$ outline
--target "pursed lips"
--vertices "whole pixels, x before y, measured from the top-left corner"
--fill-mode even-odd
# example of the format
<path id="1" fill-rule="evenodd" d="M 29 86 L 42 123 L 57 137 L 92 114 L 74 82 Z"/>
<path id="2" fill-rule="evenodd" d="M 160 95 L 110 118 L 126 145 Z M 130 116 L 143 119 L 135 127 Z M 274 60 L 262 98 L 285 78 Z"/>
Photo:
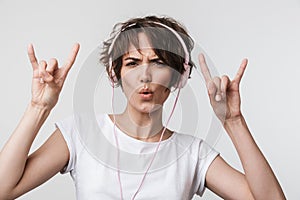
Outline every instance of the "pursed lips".
<path id="1" fill-rule="evenodd" d="M 139 92 L 139 94 L 143 100 L 151 100 L 153 96 L 153 91 L 147 88 L 142 88 Z"/>

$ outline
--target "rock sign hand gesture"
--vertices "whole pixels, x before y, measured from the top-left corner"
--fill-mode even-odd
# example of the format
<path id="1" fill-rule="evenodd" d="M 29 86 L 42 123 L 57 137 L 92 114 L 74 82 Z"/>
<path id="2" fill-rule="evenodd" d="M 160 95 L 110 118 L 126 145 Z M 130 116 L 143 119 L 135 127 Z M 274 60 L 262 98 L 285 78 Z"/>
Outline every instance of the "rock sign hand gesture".
<path id="1" fill-rule="evenodd" d="M 79 50 L 79 44 L 74 44 L 71 52 L 67 60 L 63 66 L 59 67 L 57 59 L 53 58 L 47 63 L 46 61 L 42 60 L 38 63 L 34 50 L 32 43 L 28 47 L 28 56 L 30 60 L 33 69 L 32 88 L 32 98 L 31 102 L 33 105 L 40 106 L 44 108 L 51 109 L 54 107 L 58 100 L 58 98 L 68 73 L 72 66 L 76 58 L 77 54 Z"/>
<path id="2" fill-rule="evenodd" d="M 211 105 L 216 115 L 221 121 L 222 123 L 226 123 L 227 121 L 237 119 L 242 117 L 240 106 L 241 102 L 239 89 L 239 85 L 242 77 L 246 68 L 248 62 L 247 58 L 243 60 L 234 79 L 230 80 L 228 76 L 224 75 L 221 77 L 216 77 L 212 78 L 209 69 L 207 65 L 203 54 L 199 54 L 199 60 L 200 68 L 205 80 Z"/>

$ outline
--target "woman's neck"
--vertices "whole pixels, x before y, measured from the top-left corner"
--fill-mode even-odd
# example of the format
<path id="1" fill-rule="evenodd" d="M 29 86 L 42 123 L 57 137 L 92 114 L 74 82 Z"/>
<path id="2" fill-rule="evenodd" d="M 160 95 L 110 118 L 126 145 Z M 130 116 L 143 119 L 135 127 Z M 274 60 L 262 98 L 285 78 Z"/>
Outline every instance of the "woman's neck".
<path id="1" fill-rule="evenodd" d="M 127 107 L 125 111 L 121 114 L 115 116 L 116 122 L 116 124 L 119 128 L 121 130 L 128 135 L 132 137 L 143 141 L 150 142 L 158 142 L 161 136 L 162 132 L 164 128 L 162 122 L 162 107 L 150 113 L 143 113 L 133 110 L 132 110 Z M 171 131 L 167 129 L 164 134 L 164 136 L 162 140 L 166 139 L 171 136 L 172 132 Z M 113 119 L 113 117 L 110 118 Z"/>

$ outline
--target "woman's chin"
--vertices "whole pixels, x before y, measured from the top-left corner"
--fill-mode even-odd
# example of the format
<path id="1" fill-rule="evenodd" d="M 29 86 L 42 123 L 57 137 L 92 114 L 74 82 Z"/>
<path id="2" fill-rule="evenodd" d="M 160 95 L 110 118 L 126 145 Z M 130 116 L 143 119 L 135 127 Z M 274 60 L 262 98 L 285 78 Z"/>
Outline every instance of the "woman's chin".
<path id="1" fill-rule="evenodd" d="M 141 112 L 151 114 L 153 114 L 158 111 L 162 108 L 162 105 L 156 104 L 151 104 L 153 105 L 148 105 L 143 107 L 142 109 L 141 107 Z"/>

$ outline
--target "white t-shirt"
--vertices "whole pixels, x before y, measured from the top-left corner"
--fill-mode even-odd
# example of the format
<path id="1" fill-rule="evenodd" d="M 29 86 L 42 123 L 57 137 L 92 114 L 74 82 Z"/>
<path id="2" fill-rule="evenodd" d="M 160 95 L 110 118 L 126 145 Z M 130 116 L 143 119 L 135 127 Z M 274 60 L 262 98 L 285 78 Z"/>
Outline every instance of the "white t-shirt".
<path id="1" fill-rule="evenodd" d="M 157 154 L 141 188 L 135 199 L 138 200 L 164 200 L 168 199 L 177 200 L 189 200 L 196 194 L 202 196 L 205 189 L 205 176 L 209 166 L 218 154 L 218 153 L 202 140 L 190 135 L 182 134 L 174 132 L 169 138 L 161 142 Z M 120 199 L 120 188 L 118 179 L 117 166 L 112 164 L 117 162 L 117 151 L 113 151 L 109 148 L 100 148 L 105 146 L 97 137 L 85 136 L 94 130 L 89 127 L 82 129 L 77 127 L 89 126 L 84 119 L 74 120 L 78 118 L 73 116 L 56 123 L 57 128 L 59 128 L 67 144 L 70 154 L 70 158 L 68 164 L 60 173 L 65 173 L 70 172 L 76 188 L 76 195 L 78 200 L 100 200 Z M 131 199 L 141 183 L 144 174 L 153 156 L 158 144 L 157 142 L 144 142 L 133 138 L 124 133 L 116 127 L 116 132 L 121 153 L 119 167 L 124 200 Z M 100 140 L 105 142 L 115 148 L 116 142 L 114 135 L 114 125 L 107 114 L 101 114 L 96 117 L 96 122 L 101 134 L 106 136 Z M 96 154 L 99 148 L 102 154 Z M 88 130 L 84 134 L 82 130 Z"/>

